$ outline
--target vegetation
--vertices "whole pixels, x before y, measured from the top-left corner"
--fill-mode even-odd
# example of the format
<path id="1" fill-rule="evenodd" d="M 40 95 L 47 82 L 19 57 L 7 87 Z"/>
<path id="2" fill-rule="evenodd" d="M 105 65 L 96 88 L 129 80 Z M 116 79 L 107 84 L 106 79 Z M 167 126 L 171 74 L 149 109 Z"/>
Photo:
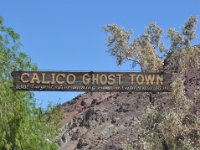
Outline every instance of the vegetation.
<path id="1" fill-rule="evenodd" d="M 168 37 L 171 42 L 171 47 L 168 49 L 166 49 L 162 40 L 162 30 L 156 23 L 152 23 L 147 27 L 145 29 L 145 33 L 136 38 L 132 41 L 130 41 L 132 33 L 131 31 L 126 31 L 118 26 L 114 24 L 105 26 L 104 29 L 108 35 L 107 45 L 109 48 L 109 53 L 116 58 L 118 66 L 122 64 L 126 61 L 131 61 L 133 68 L 137 65 L 139 65 L 142 71 L 157 71 L 163 67 L 163 61 L 171 52 L 176 53 L 181 49 L 187 48 L 187 49 L 191 48 L 190 45 L 191 41 L 196 37 L 195 32 L 195 28 L 197 21 L 196 17 L 191 17 L 188 21 L 183 29 L 182 33 L 179 33 L 172 28 L 168 30 Z M 180 51 L 180 57 L 185 54 L 181 51 Z"/>
<path id="2" fill-rule="evenodd" d="M 39 150 L 57 149 L 57 146 L 54 141 L 57 134 L 58 128 L 57 122 L 59 118 L 59 114 L 58 110 L 53 107 L 50 107 L 46 110 L 36 107 L 34 99 L 30 92 L 20 92 L 12 90 L 12 81 L 11 72 L 17 70 L 35 70 L 38 68 L 34 65 L 32 65 L 31 60 L 25 53 L 18 52 L 19 47 L 20 49 L 21 44 L 19 41 L 20 37 L 13 29 L 5 26 L 2 18 L 0 16 L 0 150 L 20 150 L 24 149 Z"/>
<path id="3" fill-rule="evenodd" d="M 125 149 L 150 150 L 196 150 L 200 149 L 200 116 L 194 111 L 195 105 L 200 104 L 200 92 L 196 90 L 196 102 L 194 102 L 185 96 L 184 75 L 185 70 L 192 67 L 197 67 L 200 54 L 200 48 L 191 46 L 191 42 L 196 37 L 195 30 L 197 22 L 197 18 L 191 16 L 183 28 L 181 32 L 178 32 L 173 29 L 169 29 L 167 35 L 171 43 L 170 49 L 165 48 L 162 39 L 162 29 L 154 23 L 151 24 L 146 28 L 145 33 L 132 41 L 130 41 L 132 33 L 121 28 L 116 25 L 108 25 L 104 27 L 105 30 L 108 34 L 108 40 L 107 44 L 109 48 L 109 53 L 116 58 L 118 66 L 119 65 L 126 61 L 131 61 L 134 67 L 138 64 L 144 72 L 164 70 L 164 61 L 168 61 L 173 62 L 166 71 L 175 72 L 177 73 L 172 84 L 172 91 L 167 96 L 167 108 L 163 104 L 164 98 L 157 99 L 148 106 L 147 111 L 142 120 L 135 121 L 133 127 L 134 132 L 138 131 L 138 138 L 129 140 L 125 145 Z M 161 95 L 166 93 L 156 93 Z"/>

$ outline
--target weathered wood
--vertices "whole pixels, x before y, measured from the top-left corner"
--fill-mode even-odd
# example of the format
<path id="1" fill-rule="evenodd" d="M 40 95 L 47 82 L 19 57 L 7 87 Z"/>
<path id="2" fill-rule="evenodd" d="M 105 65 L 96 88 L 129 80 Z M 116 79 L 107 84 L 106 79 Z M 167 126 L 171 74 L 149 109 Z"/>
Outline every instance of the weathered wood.
<path id="1" fill-rule="evenodd" d="M 130 72 L 59 72 L 37 71 L 13 71 L 12 74 L 14 80 L 13 85 L 14 90 L 42 91 L 84 91 L 101 92 L 105 92 L 112 91 L 110 92 L 118 91 L 125 92 L 129 91 L 144 92 L 170 92 L 171 74 L 157 73 L 152 73 Z"/>

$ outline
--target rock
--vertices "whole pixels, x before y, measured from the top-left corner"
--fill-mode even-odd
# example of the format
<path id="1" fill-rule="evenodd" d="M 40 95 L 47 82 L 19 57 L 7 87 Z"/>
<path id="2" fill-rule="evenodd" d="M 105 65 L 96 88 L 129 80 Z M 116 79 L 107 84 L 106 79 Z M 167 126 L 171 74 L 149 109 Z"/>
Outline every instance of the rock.
<path id="1" fill-rule="evenodd" d="M 152 104 L 160 103 L 161 108 L 169 109 L 169 93 L 165 92 L 150 93 L 142 92 L 110 92 L 100 93 L 96 92 L 91 94 L 89 92 L 80 95 L 72 100 L 60 106 L 60 108 L 64 110 L 64 116 L 61 121 L 62 126 L 60 134 L 58 138 L 58 144 L 61 150 L 72 150 L 72 148 L 78 150 L 122 150 L 122 144 L 127 142 L 127 137 L 134 139 L 134 137 L 138 137 L 137 130 L 133 126 L 133 121 L 143 119 L 147 110 L 147 106 L 151 103 Z M 194 92 L 200 89 L 200 77 L 199 79 L 200 72 L 200 68 L 189 68 L 185 73 L 185 95 L 190 99 L 195 102 L 195 104 L 192 109 L 194 114 L 200 114 L 200 100 L 195 99 Z M 169 56 L 164 63 L 164 67 L 162 71 L 171 73 L 177 72 L 176 63 Z M 186 116 L 183 121 L 185 124 L 189 123 L 193 123 L 195 119 L 191 113 L 190 115 Z M 196 133 L 194 130 L 194 132 L 193 137 Z M 180 139 L 183 137 L 179 137 Z"/>

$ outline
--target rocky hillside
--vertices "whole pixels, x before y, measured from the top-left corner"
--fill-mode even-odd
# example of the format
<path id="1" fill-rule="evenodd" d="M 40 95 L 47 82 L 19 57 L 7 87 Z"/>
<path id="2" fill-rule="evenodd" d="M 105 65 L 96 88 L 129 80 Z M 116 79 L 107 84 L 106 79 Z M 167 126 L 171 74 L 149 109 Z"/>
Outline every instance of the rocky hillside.
<path id="1" fill-rule="evenodd" d="M 133 124 L 134 120 L 141 120 L 146 111 L 148 104 L 157 101 L 162 101 L 163 107 L 167 108 L 168 102 L 168 98 L 169 94 L 166 92 L 161 93 L 123 92 L 113 92 L 111 93 L 86 93 L 78 96 L 72 100 L 63 104 L 61 107 L 64 111 L 64 114 L 61 123 L 62 126 L 60 135 L 58 138 L 59 149 L 62 150 L 123 150 L 123 146 L 130 137 L 133 138 L 137 136 L 137 130 L 134 129 Z M 200 68 L 194 68 L 192 69 L 188 69 L 185 73 L 185 87 L 186 96 L 195 102 L 196 102 L 196 112 L 194 113 L 199 113 L 200 108 L 200 104 L 195 99 L 194 92 L 199 89 L 200 81 Z M 169 67 L 170 62 L 166 61 L 166 67 L 169 71 Z"/>

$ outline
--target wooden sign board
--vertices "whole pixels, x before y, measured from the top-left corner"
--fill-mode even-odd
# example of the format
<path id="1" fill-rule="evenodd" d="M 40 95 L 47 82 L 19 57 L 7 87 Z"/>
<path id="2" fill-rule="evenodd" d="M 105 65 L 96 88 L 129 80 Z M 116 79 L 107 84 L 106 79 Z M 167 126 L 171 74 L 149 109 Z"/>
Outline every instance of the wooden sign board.
<path id="1" fill-rule="evenodd" d="M 150 73 L 128 72 L 59 72 L 37 71 L 13 71 L 12 74 L 14 80 L 13 85 L 14 90 L 42 91 L 80 91 L 103 92 L 112 92 L 117 91 L 126 92 L 130 91 L 143 92 L 170 92 L 171 74 L 155 73 Z"/>

